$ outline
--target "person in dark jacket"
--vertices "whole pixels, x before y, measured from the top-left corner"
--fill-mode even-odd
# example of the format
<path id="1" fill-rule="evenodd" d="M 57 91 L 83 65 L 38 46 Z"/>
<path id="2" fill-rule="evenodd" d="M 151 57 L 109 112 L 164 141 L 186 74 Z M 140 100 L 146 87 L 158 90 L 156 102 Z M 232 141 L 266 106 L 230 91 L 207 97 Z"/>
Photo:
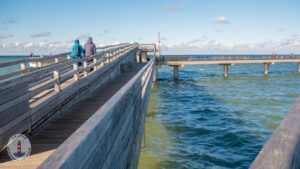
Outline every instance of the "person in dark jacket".
<path id="1" fill-rule="evenodd" d="M 72 52 L 71 56 L 72 54 L 72 59 L 83 58 L 81 57 L 85 55 L 85 52 L 79 42 L 79 40 L 75 40 L 75 43 L 73 47 L 72 48 Z M 79 61 L 78 66 L 81 66 L 81 62 L 80 63 Z"/>
<path id="2" fill-rule="evenodd" d="M 75 40 L 75 43 L 73 47 L 72 48 L 72 57 L 73 59 L 82 58 L 83 55 L 84 57 L 85 53 L 85 52 L 79 42 L 79 40 Z"/>
<path id="3" fill-rule="evenodd" d="M 84 47 L 85 53 L 87 57 L 90 56 L 97 54 L 96 53 L 96 47 L 94 43 L 92 41 L 92 37 L 89 37 L 87 42 L 85 43 Z"/>

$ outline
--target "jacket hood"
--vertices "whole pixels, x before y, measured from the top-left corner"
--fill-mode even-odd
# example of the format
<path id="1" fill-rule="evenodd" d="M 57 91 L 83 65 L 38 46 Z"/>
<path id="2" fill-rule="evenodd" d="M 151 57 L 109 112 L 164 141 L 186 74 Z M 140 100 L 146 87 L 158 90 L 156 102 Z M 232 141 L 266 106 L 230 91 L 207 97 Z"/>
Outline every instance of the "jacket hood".
<path id="1" fill-rule="evenodd" d="M 92 40 L 88 40 L 87 43 L 88 44 L 92 44 L 93 43 Z"/>
<path id="2" fill-rule="evenodd" d="M 79 43 L 77 42 L 75 42 L 74 46 L 79 46 Z"/>

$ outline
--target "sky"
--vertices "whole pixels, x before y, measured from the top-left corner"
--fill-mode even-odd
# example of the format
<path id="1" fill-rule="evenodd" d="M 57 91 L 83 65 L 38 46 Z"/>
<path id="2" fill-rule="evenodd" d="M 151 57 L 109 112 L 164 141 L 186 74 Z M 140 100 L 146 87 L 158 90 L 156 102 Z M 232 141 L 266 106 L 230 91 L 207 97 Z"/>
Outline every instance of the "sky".
<path id="1" fill-rule="evenodd" d="M 32 51 L 36 54 L 55 54 L 70 51 L 75 39 L 79 39 L 81 44 L 84 44 L 90 35 L 97 47 L 121 43 L 158 43 L 158 31 L 161 37 L 161 54 L 271 54 L 275 52 L 279 54 L 300 54 L 300 0 L 294 0 L 116 0 L 112 1 L 96 0 L 0 0 L 0 55 L 29 55 Z"/>

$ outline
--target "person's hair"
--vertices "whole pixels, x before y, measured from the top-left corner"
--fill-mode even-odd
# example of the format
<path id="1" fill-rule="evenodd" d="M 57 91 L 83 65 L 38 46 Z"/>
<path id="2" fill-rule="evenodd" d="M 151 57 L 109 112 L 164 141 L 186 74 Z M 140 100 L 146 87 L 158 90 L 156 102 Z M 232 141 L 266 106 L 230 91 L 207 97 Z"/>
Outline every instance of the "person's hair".
<path id="1" fill-rule="evenodd" d="M 76 39 L 75 42 L 76 44 L 76 42 L 79 43 L 79 40 Z"/>
<path id="2" fill-rule="evenodd" d="M 88 37 L 88 40 L 92 40 L 92 37 Z"/>

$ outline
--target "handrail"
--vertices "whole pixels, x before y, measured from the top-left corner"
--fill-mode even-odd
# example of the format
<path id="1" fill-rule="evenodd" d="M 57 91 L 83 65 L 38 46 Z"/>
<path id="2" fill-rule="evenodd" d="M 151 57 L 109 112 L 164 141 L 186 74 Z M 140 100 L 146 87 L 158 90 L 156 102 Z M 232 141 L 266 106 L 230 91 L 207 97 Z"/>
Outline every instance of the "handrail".
<path id="1" fill-rule="evenodd" d="M 259 169 L 263 168 L 268 169 L 277 169 L 281 168 L 288 169 L 296 169 L 300 168 L 300 127 L 300 94 L 280 124 L 276 129 L 270 138 L 261 150 L 257 156 L 255 160 L 250 167 L 250 169 Z"/>
<path id="2" fill-rule="evenodd" d="M 111 135 L 115 135 L 111 132 L 117 132 L 124 133 L 124 132 L 117 130 L 112 131 L 110 127 L 113 125 L 119 125 L 117 124 L 112 124 L 114 120 L 112 120 L 114 115 L 121 111 L 120 115 L 121 114 L 128 113 L 121 109 L 120 107 L 125 105 L 129 107 L 127 98 L 130 96 L 132 100 L 136 100 L 134 98 L 143 100 L 144 99 L 139 97 L 140 93 L 135 91 L 142 91 L 144 94 L 148 88 L 150 90 L 151 78 L 153 74 L 154 65 L 154 61 L 152 58 L 136 75 L 120 89 L 100 108 L 79 128 L 49 157 L 38 167 L 39 169 L 50 168 L 75 168 L 80 168 L 84 166 L 89 166 L 85 163 L 89 163 L 89 157 L 96 152 L 93 152 L 104 147 L 100 146 L 105 144 L 104 148 L 108 151 L 103 151 L 102 157 L 106 157 L 106 159 L 102 159 L 103 164 L 107 160 L 108 166 L 112 166 L 114 162 L 113 160 L 109 160 L 109 155 L 116 155 L 111 158 L 116 159 L 118 154 L 114 154 L 112 149 L 113 143 L 106 144 Z M 127 124 L 131 120 L 126 120 L 125 124 L 122 124 L 123 128 L 122 129 L 128 130 Z M 141 110 L 134 110 L 142 116 Z M 86 149 L 85 153 L 73 153 L 82 151 Z M 129 119 L 134 119 L 130 116 L 125 116 Z M 136 132 L 132 133 L 131 137 L 135 136 Z M 102 168 L 101 164 L 98 164 L 98 168 Z M 130 147 L 133 142 L 132 142 L 126 147 Z M 130 135 L 131 132 L 127 132 L 127 136 Z M 97 133 L 97 137 L 95 139 L 95 133 Z M 95 149 L 90 147 L 97 147 Z"/>
<path id="3" fill-rule="evenodd" d="M 106 49 L 95 55 L 88 57 L 68 60 L 54 64 L 49 65 L 41 69 L 24 74 L 21 74 L 0 80 L 0 89 L 1 93 L 0 106 L 0 114 L 7 116 L 4 120 L 0 121 L 0 147 L 2 147 L 6 137 L 10 137 L 9 132 L 17 131 L 10 128 L 16 127 L 18 128 L 17 132 L 21 133 L 39 124 L 45 117 L 47 115 L 61 105 L 75 93 L 79 93 L 79 90 L 91 84 L 96 87 L 100 85 L 91 83 L 105 72 L 109 70 L 117 64 L 129 56 L 131 56 L 138 50 L 136 44 L 124 44 L 126 45 L 117 46 L 112 48 Z M 80 61 L 83 66 L 77 66 Z M 15 111 L 16 108 L 16 113 L 8 113 L 11 111 Z M 18 108 L 18 105 L 24 106 Z M 92 92 L 93 88 L 88 91 Z M 13 115 L 17 113 L 18 116 Z M 18 126 L 22 124 L 22 127 Z"/>
<path id="4" fill-rule="evenodd" d="M 0 63 L 0 68 L 2 68 L 18 64 L 26 63 L 31 62 L 43 61 L 57 58 L 62 57 L 66 57 L 66 56 L 71 54 L 71 52 L 66 52 L 64 53 L 56 54 L 51 56 L 47 56 L 39 58 L 32 58 L 20 59 L 6 62 Z M 119 47 L 126 45 L 128 45 L 128 43 L 122 43 L 124 44 L 112 45 L 107 46 L 103 47 L 101 47 L 95 48 L 98 50 L 109 50 L 114 48 Z"/>
<path id="5" fill-rule="evenodd" d="M 0 79 L 4 79 L 9 77 L 21 74 L 25 74 L 32 71 L 38 70 L 42 68 L 46 68 L 55 64 L 68 61 L 69 60 L 71 60 L 70 53 L 69 51 L 68 53 L 64 53 L 51 56 L 42 58 L 35 58 L 21 59 L 7 62 L 1 63 L 0 64 L 0 68 L 2 68 L 18 64 L 21 64 L 21 69 L 20 71 L 10 72 L 6 74 L 0 76 Z M 115 49 L 119 49 L 127 46 L 131 44 L 125 43 L 123 44 L 115 45 L 111 45 L 103 47 L 99 47 L 96 49 L 100 50 L 100 53 L 99 52 L 95 55 L 99 54 L 102 54 L 104 52 Z M 52 60 L 50 59 L 54 59 L 56 60 L 52 63 L 38 68 L 27 68 L 26 64 L 31 62 L 35 62 L 39 61 L 39 62 L 47 60 Z M 62 61 L 60 61 L 56 58 L 67 56 L 65 55 L 69 55 L 68 58 Z M 90 57 L 83 57 L 86 58 L 93 58 L 92 56 Z"/>

